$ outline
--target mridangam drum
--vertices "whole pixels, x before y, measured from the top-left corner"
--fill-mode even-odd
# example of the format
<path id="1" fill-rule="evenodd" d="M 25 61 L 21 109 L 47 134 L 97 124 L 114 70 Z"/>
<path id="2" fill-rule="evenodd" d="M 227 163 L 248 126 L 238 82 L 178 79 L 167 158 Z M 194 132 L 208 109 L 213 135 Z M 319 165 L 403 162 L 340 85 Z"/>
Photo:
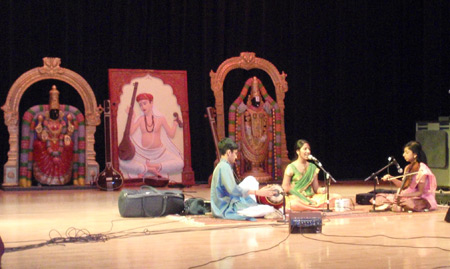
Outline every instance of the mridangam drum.
<path id="1" fill-rule="evenodd" d="M 282 207 L 283 205 L 283 190 L 281 186 L 277 184 L 270 184 L 265 187 L 267 188 L 271 188 L 276 190 L 279 194 L 275 196 L 270 197 L 260 196 L 257 195 L 256 198 L 257 202 L 263 204 L 270 205 L 277 209 Z"/>

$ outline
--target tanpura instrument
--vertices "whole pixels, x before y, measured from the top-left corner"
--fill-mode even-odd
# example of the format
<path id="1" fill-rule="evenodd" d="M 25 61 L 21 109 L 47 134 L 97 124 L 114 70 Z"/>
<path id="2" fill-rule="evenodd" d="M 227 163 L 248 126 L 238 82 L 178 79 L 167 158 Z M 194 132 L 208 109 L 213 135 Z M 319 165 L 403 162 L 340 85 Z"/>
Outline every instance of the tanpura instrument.
<path id="1" fill-rule="evenodd" d="M 207 113 L 207 116 L 209 120 L 211 132 L 212 132 L 213 139 L 216 152 L 216 161 L 214 165 L 216 165 L 220 159 L 221 157 L 218 146 L 219 140 L 219 138 L 217 132 L 216 112 L 215 108 L 211 107 L 207 107 L 206 109 Z"/>
<path id="2" fill-rule="evenodd" d="M 219 139 L 217 132 L 216 113 L 215 108 L 211 107 L 207 107 L 206 109 L 207 113 L 206 117 L 208 117 L 214 143 L 216 154 L 216 159 L 214 162 L 214 167 L 217 165 L 220 160 L 221 156 L 220 152 L 218 147 Z M 208 179 L 208 185 L 211 186 L 212 174 L 211 174 Z M 235 172 L 234 169 L 233 172 Z M 237 177 L 237 175 L 234 176 Z"/>
<path id="3" fill-rule="evenodd" d="M 105 168 L 102 172 L 98 174 L 96 181 L 96 185 L 100 190 L 109 191 L 119 190 L 123 184 L 123 175 L 118 170 L 114 169 L 111 155 L 111 138 L 110 125 L 111 121 L 110 116 L 110 100 L 104 100 L 104 117 L 105 139 L 105 162 L 106 160 Z"/>
<path id="4" fill-rule="evenodd" d="M 133 83 L 134 87 L 131 102 L 126 125 L 121 143 L 119 144 L 118 151 L 118 155 L 121 160 L 132 160 L 135 154 L 135 148 L 130 138 L 130 130 L 132 117 L 136 94 L 138 86 L 138 82 Z"/>

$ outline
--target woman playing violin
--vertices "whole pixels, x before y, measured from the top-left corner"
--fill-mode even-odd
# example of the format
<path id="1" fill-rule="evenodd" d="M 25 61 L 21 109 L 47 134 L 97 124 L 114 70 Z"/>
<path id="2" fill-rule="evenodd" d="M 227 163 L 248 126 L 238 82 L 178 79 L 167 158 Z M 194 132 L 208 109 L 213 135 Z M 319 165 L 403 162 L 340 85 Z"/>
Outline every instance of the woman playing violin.
<path id="1" fill-rule="evenodd" d="M 437 185 L 435 176 L 427 165 L 427 158 L 419 142 L 415 141 L 409 141 L 404 147 L 403 158 L 410 163 L 406 166 L 403 178 L 397 179 L 388 174 L 382 177 L 382 181 L 388 181 L 393 182 L 398 189 L 397 194 L 393 195 L 378 194 L 376 198 L 376 204 L 383 209 L 391 208 L 394 211 L 414 211 L 435 210 L 437 206 L 435 195 Z"/>

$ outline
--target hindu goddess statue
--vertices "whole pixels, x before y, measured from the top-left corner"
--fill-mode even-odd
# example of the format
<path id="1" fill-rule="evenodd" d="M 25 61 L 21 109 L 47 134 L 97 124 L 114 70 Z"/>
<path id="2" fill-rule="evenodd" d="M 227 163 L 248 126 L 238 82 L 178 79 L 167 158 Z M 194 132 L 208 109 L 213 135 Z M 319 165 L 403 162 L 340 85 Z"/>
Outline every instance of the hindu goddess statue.
<path id="1" fill-rule="evenodd" d="M 54 85 L 50 91 L 49 106 L 49 110 L 43 115 L 38 115 L 35 130 L 37 138 L 33 141 L 33 173 L 36 180 L 43 184 L 50 185 L 63 185 L 71 181 L 74 150 L 74 144 L 71 137 L 76 128 L 72 114 L 68 114 L 65 121 L 61 110 L 60 112 L 59 96 L 59 92 Z M 84 182 L 78 182 L 78 180 L 74 180 L 74 185 L 84 185 Z"/>

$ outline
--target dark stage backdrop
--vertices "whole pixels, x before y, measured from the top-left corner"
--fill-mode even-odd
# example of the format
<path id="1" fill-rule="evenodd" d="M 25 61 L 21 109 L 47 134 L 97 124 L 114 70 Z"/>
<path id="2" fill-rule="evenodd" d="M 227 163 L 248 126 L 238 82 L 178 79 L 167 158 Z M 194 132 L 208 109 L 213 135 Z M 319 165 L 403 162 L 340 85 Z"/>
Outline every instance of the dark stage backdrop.
<path id="1" fill-rule="evenodd" d="M 304 1 L 300 0 L 286 1 L 124 1 L 49 1 L 2 0 L 0 4 L 0 52 L 2 72 L 0 72 L 0 102 L 4 103 L 10 87 L 21 74 L 42 64 L 42 57 L 61 57 L 61 66 L 79 73 L 90 83 L 100 104 L 108 97 L 108 68 L 187 70 L 188 77 L 192 154 L 192 163 L 197 182 L 205 182 L 213 169 L 214 147 L 204 109 L 215 104 L 210 85 L 209 71 L 215 70 L 226 58 L 238 56 L 243 51 L 254 51 L 257 57 L 265 58 L 287 74 L 288 90 L 285 101 L 287 147 L 291 154 L 295 140 L 301 138 L 309 139 L 313 153 L 336 179 L 363 179 L 386 164 L 388 156 L 394 155 L 403 166 L 402 145 L 415 138 L 415 122 L 420 120 L 431 121 L 449 114 L 449 78 L 450 1 Z M 227 107 L 238 95 L 246 79 L 255 74 L 261 77 L 270 94 L 274 97 L 274 88 L 268 76 L 255 71 L 232 71 L 225 82 L 225 99 Z M 40 82 L 27 92 L 21 104 L 22 110 L 35 104 L 48 102 L 48 92 L 53 82 Z M 69 103 L 83 109 L 81 99 L 71 87 L 58 81 L 57 86 L 63 94 L 60 103 Z M 104 165 L 103 124 L 97 129 L 95 150 L 102 170 Z M 1 170 L 7 159 L 8 133 L 1 114 Z"/>

